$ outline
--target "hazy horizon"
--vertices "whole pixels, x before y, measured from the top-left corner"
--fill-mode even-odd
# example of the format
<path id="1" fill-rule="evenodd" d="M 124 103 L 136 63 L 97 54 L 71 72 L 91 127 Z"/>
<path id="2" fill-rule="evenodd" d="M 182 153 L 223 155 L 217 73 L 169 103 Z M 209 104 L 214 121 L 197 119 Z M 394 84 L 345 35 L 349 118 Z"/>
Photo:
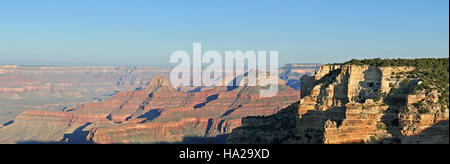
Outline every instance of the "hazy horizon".
<path id="1" fill-rule="evenodd" d="M 276 1 L 272 0 L 252 1 L 226 1 L 222 0 L 212 1 L 184 1 L 174 0 L 159 2 L 140 0 L 123 1 L 117 0 L 100 0 L 96 1 L 82 0 L 49 0 L 43 1 L 17 0 L 0 2 L 0 64 L 13 65 L 101 65 L 124 66 L 160 66 L 171 65 L 168 58 L 175 50 L 184 50 L 192 54 L 192 42 L 202 42 L 204 51 L 215 50 L 223 54 L 225 50 L 279 51 L 279 65 L 290 63 L 330 63 L 343 62 L 352 59 L 375 58 L 436 58 L 449 57 L 449 0 L 426 0 L 346 0 L 338 1 L 328 0 Z"/>
<path id="2" fill-rule="evenodd" d="M 7 65 L 28 66 L 107 66 L 128 67 L 172 67 L 178 64 L 169 64 L 171 63 L 158 65 L 156 64 L 96 64 L 90 63 L 92 64 L 86 63 L 66 63 L 62 62 L 50 63 L 37 63 L 17 62 L 13 62 L 9 63 L 0 63 L 0 67 L 2 65 Z M 321 63 L 308 63 L 294 62 L 296 61 L 284 63 L 279 64 L 280 68 L 287 64 L 317 64 L 321 65 L 337 63 L 342 63 L 351 60 L 351 59 L 342 61 L 337 62 Z M 433 58 L 437 59 L 442 58 L 448 58 L 448 56 L 446 57 L 428 57 L 408 58 L 379 58 L 382 59 L 420 59 Z M 352 58 L 355 59 L 374 59 L 378 57 L 376 57 L 372 58 L 368 57 L 369 58 Z M 206 67 L 210 64 L 203 64 L 202 67 Z"/>

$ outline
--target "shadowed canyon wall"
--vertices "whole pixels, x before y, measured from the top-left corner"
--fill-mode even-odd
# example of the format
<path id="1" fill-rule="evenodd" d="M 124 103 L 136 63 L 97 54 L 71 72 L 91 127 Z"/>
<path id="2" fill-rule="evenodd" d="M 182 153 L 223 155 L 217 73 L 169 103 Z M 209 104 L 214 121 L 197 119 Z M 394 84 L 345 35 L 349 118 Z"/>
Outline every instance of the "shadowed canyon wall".
<path id="1" fill-rule="evenodd" d="M 68 108 L 61 112 L 41 111 L 26 111 L 20 114 L 9 124 L 0 128 L 0 143 L 224 143 L 232 129 L 241 125 L 240 119 L 246 116 L 269 115 L 273 114 L 299 99 L 299 91 L 286 86 L 283 81 L 279 80 L 279 91 L 277 95 L 269 98 L 259 97 L 259 92 L 262 87 L 256 86 L 242 86 L 231 89 L 224 87 L 214 87 L 204 88 L 198 91 L 186 92 L 171 87 L 165 76 L 155 76 L 149 84 L 137 90 L 118 92 L 110 99 L 99 102 L 84 103 L 75 108 Z"/>
<path id="2" fill-rule="evenodd" d="M 242 119 L 242 126 L 233 130 L 228 139 L 228 143 L 300 143 L 313 144 L 320 143 L 331 144 L 354 143 L 449 143 L 449 129 L 448 125 L 449 113 L 448 106 L 438 102 L 440 94 L 436 91 L 428 92 L 421 90 L 412 91 L 421 83 L 421 79 L 410 75 L 415 68 L 398 66 L 394 67 L 377 67 L 365 65 L 324 65 L 316 73 L 313 80 L 308 77 L 302 77 L 302 94 L 300 102 L 285 109 L 274 115 L 265 117 L 247 117 Z"/>

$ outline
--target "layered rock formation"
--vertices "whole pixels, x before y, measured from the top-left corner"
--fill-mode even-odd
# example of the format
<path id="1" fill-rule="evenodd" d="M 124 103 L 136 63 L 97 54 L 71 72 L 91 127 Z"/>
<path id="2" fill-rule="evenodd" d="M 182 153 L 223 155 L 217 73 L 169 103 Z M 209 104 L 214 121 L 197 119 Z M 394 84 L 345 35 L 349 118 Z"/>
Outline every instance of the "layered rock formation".
<path id="1" fill-rule="evenodd" d="M 172 68 L 166 67 L 154 67 L 150 66 L 130 67 L 98 66 L 28 66 L 6 65 L 0 65 L 0 124 L 3 124 L 15 118 L 17 114 L 27 110 L 61 111 L 65 108 L 73 108 L 80 104 L 87 102 L 100 101 L 111 98 L 116 91 L 131 90 L 148 85 L 147 83 L 157 74 L 168 74 Z"/>
<path id="2" fill-rule="evenodd" d="M 305 75 L 312 76 L 314 75 L 315 71 L 319 69 L 321 65 L 322 64 L 286 64 L 280 69 L 281 75 L 280 73 L 280 78 L 286 81 L 286 85 L 296 89 L 300 89 L 300 81 L 299 79 Z"/>
<path id="3" fill-rule="evenodd" d="M 137 90 L 122 92 L 117 92 L 113 98 L 100 102 L 86 103 L 74 108 L 69 108 L 61 112 L 35 111 L 28 111 L 17 116 L 13 123 L 0 129 L 0 143 L 7 143 L 53 142 L 62 143 L 172 143 L 176 142 L 183 143 L 223 143 L 232 129 L 240 125 L 240 119 L 245 116 L 270 115 L 274 113 L 299 99 L 299 92 L 280 84 L 277 96 L 268 98 L 259 96 L 260 86 L 243 86 L 234 88 L 220 87 L 211 88 L 195 92 L 183 92 L 171 87 L 169 81 L 163 76 L 155 76 L 149 85 Z"/>
<path id="4" fill-rule="evenodd" d="M 117 92 L 137 89 L 138 90 L 148 85 L 154 76 L 159 74 L 168 75 L 172 67 L 154 66 L 119 67 L 113 66 L 30 66 L 8 65 L 0 65 L 0 126 L 12 120 L 19 114 L 27 110 L 61 111 L 75 108 L 79 105 L 89 102 L 97 102 L 109 99 Z M 281 71 L 281 76 L 288 85 L 294 87 L 299 87 L 298 77 L 306 73 L 314 73 L 313 66 L 309 67 L 305 67 L 295 66 L 287 67 Z M 213 87 L 182 87 L 177 89 L 182 92 L 196 92 L 211 89 Z M 295 74 L 292 72 L 300 72 Z"/>
<path id="5" fill-rule="evenodd" d="M 125 124 L 121 126 L 113 126 L 105 128 L 96 128 L 90 131 L 89 135 L 87 137 L 91 142 L 104 144 L 111 143 L 198 143 L 214 143 L 212 144 L 224 143 L 227 135 L 234 128 L 240 125 L 240 119 L 229 120 L 210 118 L 193 118 L 182 118 L 181 120 L 163 123 L 159 122 L 153 122 L 133 124 Z"/>
<path id="6" fill-rule="evenodd" d="M 438 103 L 438 92 L 413 91 L 422 80 L 409 74 L 415 67 L 377 67 L 365 65 L 361 66 L 353 65 L 324 65 L 316 73 L 314 79 L 303 77 L 302 86 L 302 97 L 299 104 L 294 105 L 275 115 L 267 117 L 251 117 L 243 118 L 241 127 L 234 129 L 228 140 L 229 143 L 322 143 L 331 144 L 354 143 L 448 143 L 449 136 L 448 129 L 449 110 L 447 105 Z"/>

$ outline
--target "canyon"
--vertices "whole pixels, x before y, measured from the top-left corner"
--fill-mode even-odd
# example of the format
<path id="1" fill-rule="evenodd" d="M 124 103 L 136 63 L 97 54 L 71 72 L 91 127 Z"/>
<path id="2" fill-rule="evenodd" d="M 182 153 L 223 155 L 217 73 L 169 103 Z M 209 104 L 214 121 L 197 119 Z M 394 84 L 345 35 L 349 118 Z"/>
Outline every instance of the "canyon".
<path id="1" fill-rule="evenodd" d="M 436 86 L 431 86 L 430 90 L 421 89 L 424 79 L 417 77 L 417 73 L 413 73 L 417 68 L 413 66 L 383 66 L 340 64 L 329 64 L 321 67 L 314 76 L 302 76 L 301 81 L 301 100 L 282 110 L 276 114 L 269 116 L 246 117 L 242 119 L 242 126 L 234 129 L 227 141 L 232 144 L 342 144 L 360 143 L 391 144 L 449 143 L 449 113 L 448 104 L 439 100 L 446 99 L 437 91 Z M 447 84 L 443 83 L 448 89 L 448 57 L 443 69 L 447 66 L 446 72 Z"/>
<path id="2" fill-rule="evenodd" d="M 33 66 L 11 65 L 0 65 L 0 124 L 4 124 L 11 121 L 19 114 L 25 111 L 30 110 L 61 111 L 66 108 L 74 108 L 81 104 L 88 102 L 97 102 L 111 98 L 117 91 L 131 90 L 145 86 L 151 80 L 153 76 L 160 74 L 167 75 L 170 71 L 170 67 L 142 66 L 130 67 L 132 66 Z"/>
<path id="3" fill-rule="evenodd" d="M 164 73 L 165 69 L 160 68 L 149 72 L 127 71 L 129 76 L 117 76 L 115 80 L 122 80 L 123 87 L 117 89 L 119 82 L 105 83 L 94 79 L 90 82 L 96 82 L 97 86 L 89 83 L 89 87 L 84 86 L 74 87 L 70 84 L 63 92 L 77 90 L 81 88 L 89 89 L 98 87 L 113 93 L 110 97 L 92 101 L 80 102 L 75 106 L 49 110 L 44 107 L 37 110 L 26 110 L 18 115 L 11 121 L 0 127 L 0 143 L 97 143 L 101 144 L 112 143 L 224 143 L 230 132 L 235 128 L 241 125 L 241 118 L 247 116 L 270 115 L 275 113 L 299 99 L 299 90 L 286 86 L 284 80 L 279 79 L 279 92 L 274 98 L 259 97 L 259 91 L 262 87 L 241 85 L 237 87 L 189 87 L 173 88 L 165 75 L 153 75 L 153 73 L 160 72 Z M 104 71 L 104 66 L 100 72 L 105 72 L 104 74 L 96 72 L 97 77 L 106 74 L 114 75 L 114 71 Z M 73 76 L 73 72 L 60 71 L 62 75 Z M 151 81 L 146 81 L 143 76 L 152 76 Z M 87 73 L 82 69 L 75 73 Z M 83 80 L 79 80 L 71 82 L 77 84 Z M 36 87 L 40 90 L 47 89 L 44 87 Z M 245 77 L 240 83 L 246 83 Z M 20 94 L 13 90 L 12 94 Z M 118 91 L 114 89 L 125 90 L 129 91 Z M 71 101 L 71 97 L 64 97 Z M 50 71 L 49 75 L 55 73 Z M 36 75 L 35 71 L 31 74 Z"/>
<path id="4" fill-rule="evenodd" d="M 424 71 L 423 63 L 394 65 L 396 64 L 350 63 L 321 65 L 317 64 L 288 64 L 280 68 L 280 78 L 278 82 L 278 94 L 273 97 L 259 97 L 259 91 L 265 87 L 244 85 L 249 81 L 244 74 L 239 86 L 231 87 L 226 85 L 215 87 L 190 86 L 177 88 L 172 87 L 166 76 L 170 69 L 166 68 L 149 69 L 122 67 L 76 67 L 67 69 L 38 67 L 22 68 L 21 73 L 13 74 L 20 66 L 3 66 L 0 76 L 2 86 L 0 97 L 4 103 L 26 106 L 16 100 L 45 104 L 57 94 L 67 101 L 52 100 L 62 105 L 52 109 L 51 105 L 42 105 L 38 108 L 19 109 L 14 118 L 0 125 L 0 143 L 48 143 L 67 144 L 80 143 L 87 144 L 136 143 L 169 144 L 175 143 L 202 144 L 399 144 L 449 143 L 449 126 L 448 91 L 448 57 L 441 65 L 434 63 L 433 59 L 424 59 L 426 63 L 433 63 L 433 69 Z M 435 79 L 428 77 L 430 73 L 440 75 Z M 74 95 L 82 95 L 77 100 Z M 35 97 L 44 98 L 40 100 Z"/>

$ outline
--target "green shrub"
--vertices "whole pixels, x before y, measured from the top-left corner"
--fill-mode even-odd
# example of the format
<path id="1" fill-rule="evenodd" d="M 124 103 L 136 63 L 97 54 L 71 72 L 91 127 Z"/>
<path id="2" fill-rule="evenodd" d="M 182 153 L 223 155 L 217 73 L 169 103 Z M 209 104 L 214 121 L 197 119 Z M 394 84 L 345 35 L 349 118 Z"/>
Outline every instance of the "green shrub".
<path id="1" fill-rule="evenodd" d="M 378 122 L 377 125 L 376 124 L 378 130 L 386 130 L 387 128 L 385 124 L 381 122 Z"/>
<path id="2" fill-rule="evenodd" d="M 430 110 L 425 108 L 421 108 L 417 111 L 421 114 L 429 114 L 430 112 Z"/>
<path id="3" fill-rule="evenodd" d="M 378 58 L 374 59 L 370 59 L 358 60 L 354 59 L 344 63 L 337 63 L 337 65 L 367 65 L 379 67 L 396 66 L 411 66 L 417 68 L 408 74 L 408 77 L 416 77 L 422 80 L 423 84 L 419 85 L 415 90 L 423 90 L 430 91 L 431 89 L 435 89 L 441 94 L 440 98 L 440 102 L 445 105 L 449 108 L 449 58 L 433 58 L 411 59 L 383 59 Z M 399 73 L 397 77 L 401 77 Z"/>

